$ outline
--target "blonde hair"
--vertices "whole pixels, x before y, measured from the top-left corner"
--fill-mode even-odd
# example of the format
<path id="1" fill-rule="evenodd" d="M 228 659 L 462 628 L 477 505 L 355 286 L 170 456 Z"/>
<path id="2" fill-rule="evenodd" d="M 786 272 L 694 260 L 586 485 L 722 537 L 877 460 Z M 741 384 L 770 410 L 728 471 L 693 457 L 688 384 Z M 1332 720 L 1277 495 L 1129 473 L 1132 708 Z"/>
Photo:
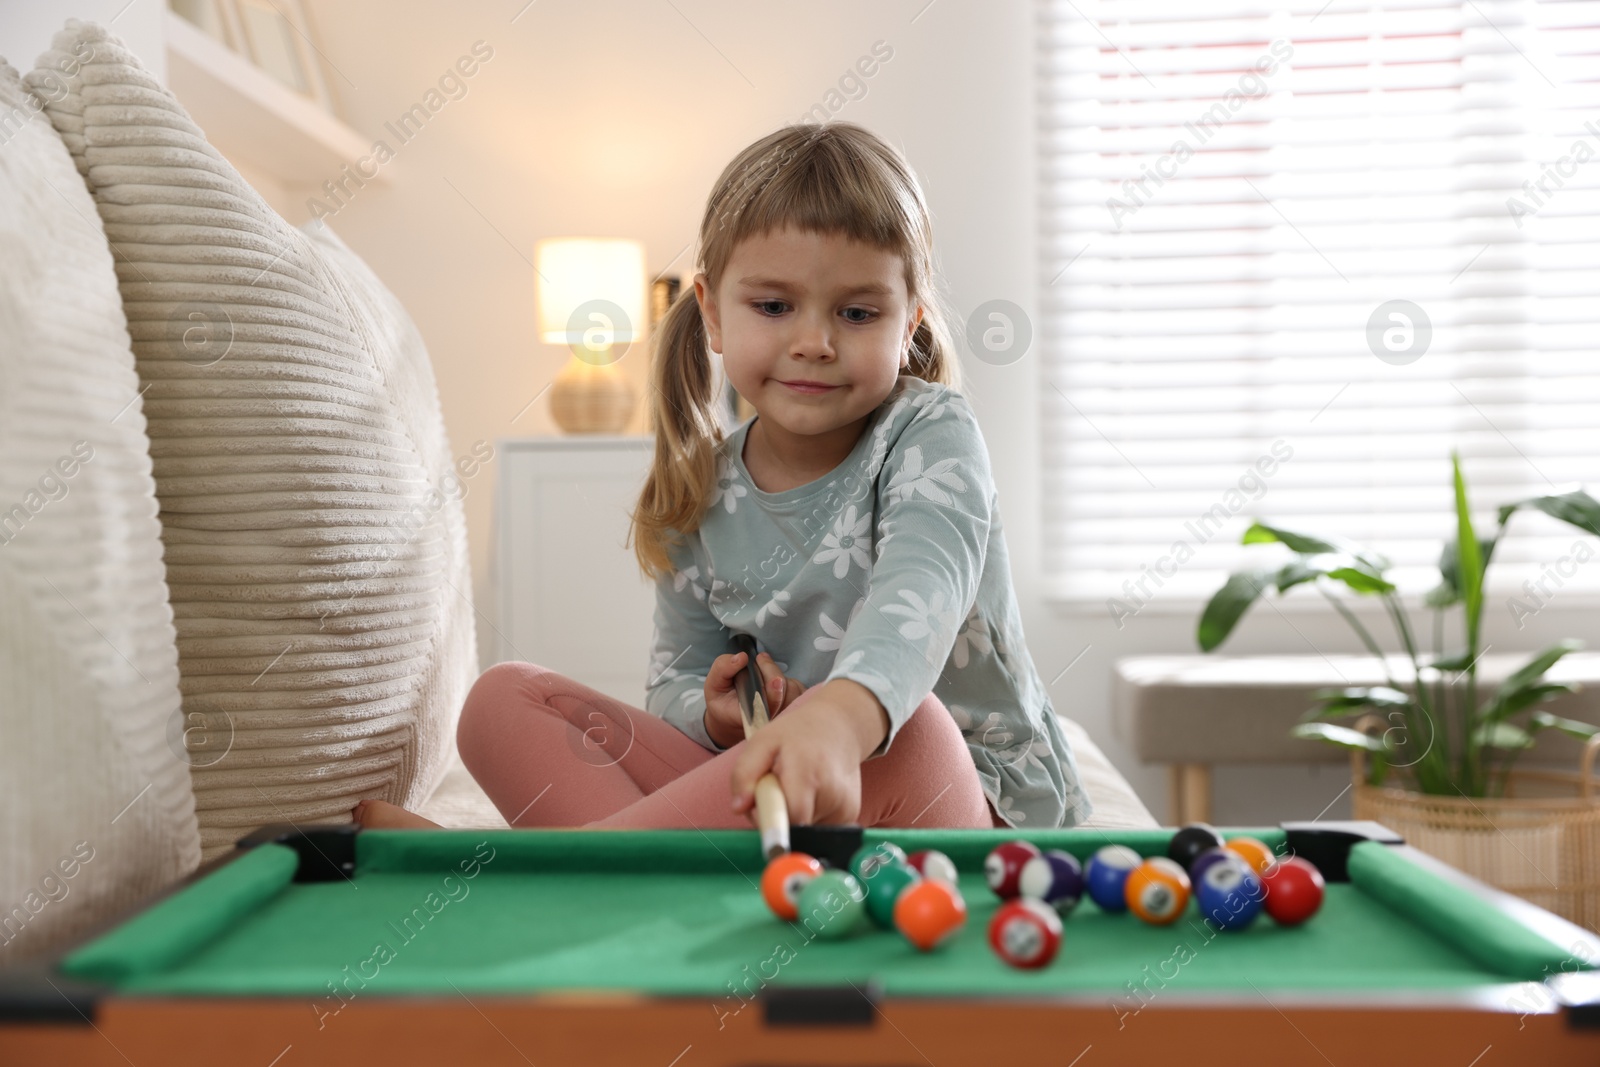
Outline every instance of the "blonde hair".
<path id="1" fill-rule="evenodd" d="M 799 231 L 842 236 L 899 254 L 905 265 L 905 281 L 912 305 L 921 304 L 924 313 L 913 335 L 907 374 L 959 389 L 961 374 L 943 306 L 934 285 L 934 258 L 931 223 L 919 183 L 901 154 L 862 126 L 848 122 L 790 124 L 749 145 L 726 166 L 709 198 L 699 231 L 700 267 L 714 293 L 739 242 L 788 227 Z M 674 570 L 666 546 L 698 528 L 716 478 L 716 450 L 725 437 L 717 416 L 713 369 L 702 315 L 693 286 L 684 286 L 658 327 L 650 375 L 650 423 L 656 440 L 653 464 L 631 517 L 630 540 L 646 579 Z"/>

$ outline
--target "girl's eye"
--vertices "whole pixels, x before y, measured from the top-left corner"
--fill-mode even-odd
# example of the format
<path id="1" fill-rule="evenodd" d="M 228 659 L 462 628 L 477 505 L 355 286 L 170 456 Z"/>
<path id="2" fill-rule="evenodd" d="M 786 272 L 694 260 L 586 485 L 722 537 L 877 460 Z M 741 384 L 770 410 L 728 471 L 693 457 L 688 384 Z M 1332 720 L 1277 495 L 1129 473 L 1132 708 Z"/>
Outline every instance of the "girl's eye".
<path id="1" fill-rule="evenodd" d="M 751 306 L 769 317 L 781 314 L 783 309 L 788 308 L 786 302 L 777 300 L 756 301 Z M 846 318 L 851 324 L 865 324 L 871 321 L 876 317 L 875 313 L 867 309 L 858 307 L 845 308 L 842 313 L 848 316 L 851 312 L 858 313 L 863 317 Z"/>

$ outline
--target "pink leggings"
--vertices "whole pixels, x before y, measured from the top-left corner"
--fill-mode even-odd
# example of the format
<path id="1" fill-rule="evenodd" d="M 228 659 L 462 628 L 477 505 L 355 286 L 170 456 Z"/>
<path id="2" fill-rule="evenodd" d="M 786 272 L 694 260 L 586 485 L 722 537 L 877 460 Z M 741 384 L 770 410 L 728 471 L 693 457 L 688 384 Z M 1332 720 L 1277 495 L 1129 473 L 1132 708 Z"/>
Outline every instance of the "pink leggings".
<path id="1" fill-rule="evenodd" d="M 511 826 L 520 827 L 680 828 L 750 828 L 750 817 L 731 812 L 731 769 L 743 742 L 721 753 L 709 751 L 665 721 L 537 664 L 511 661 L 495 665 L 481 675 L 467 696 L 456 732 L 463 763 Z M 862 802 L 858 823 L 863 826 L 987 828 L 1004 824 L 984 796 L 964 739 L 947 709 L 930 693 L 900 731 L 888 753 L 861 765 Z M 784 710 L 799 706 L 816 690 L 810 688 Z"/>

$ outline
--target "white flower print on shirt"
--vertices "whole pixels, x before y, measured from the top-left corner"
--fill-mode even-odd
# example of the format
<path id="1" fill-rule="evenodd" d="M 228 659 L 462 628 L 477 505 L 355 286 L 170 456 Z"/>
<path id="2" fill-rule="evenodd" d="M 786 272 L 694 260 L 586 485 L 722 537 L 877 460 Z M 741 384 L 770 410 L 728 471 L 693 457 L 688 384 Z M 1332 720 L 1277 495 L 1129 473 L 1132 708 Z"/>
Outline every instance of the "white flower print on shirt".
<path id="1" fill-rule="evenodd" d="M 698 582 L 699 568 L 692 566 L 678 571 L 674 575 L 674 592 L 681 592 L 687 583 L 690 587 L 693 594 L 698 600 L 704 602 L 707 597 L 707 590 Z"/>
<path id="2" fill-rule="evenodd" d="M 1044 758 L 1053 758 L 1053 752 L 1047 739 L 1041 736 L 1031 736 L 1025 744 L 1015 746 L 998 754 L 1003 765 L 1016 767 L 1025 772 L 1032 770 L 1045 772 Z"/>
<path id="3" fill-rule="evenodd" d="M 921 446 L 914 445 L 907 448 L 904 461 L 900 469 L 892 478 L 889 485 L 889 503 L 914 499 L 919 494 L 939 504 L 951 504 L 955 498 L 945 491 L 946 486 L 958 492 L 965 492 L 968 486 L 955 470 L 960 461 L 953 457 L 939 460 L 925 470 Z"/>
<path id="4" fill-rule="evenodd" d="M 1026 813 L 1014 807 L 1014 797 L 1008 795 L 1001 798 L 998 810 L 1003 817 L 1008 817 L 1012 823 L 1024 823 L 1027 818 Z"/>
<path id="5" fill-rule="evenodd" d="M 717 479 L 708 505 L 708 509 L 716 506 L 720 500 L 728 514 L 735 514 L 737 505 L 737 499 L 748 495 L 748 491 L 734 471 L 726 456 L 719 458 L 717 473 Z"/>
<path id="6" fill-rule="evenodd" d="M 905 616 L 908 620 L 897 628 L 901 636 L 913 641 L 924 640 L 924 657 L 931 663 L 935 662 L 934 652 L 945 635 L 953 631 L 957 622 L 956 611 L 945 606 L 945 593 L 942 589 L 935 592 L 929 602 L 914 590 L 902 589 L 897 593 L 909 603 L 887 605 L 881 610 L 885 615 L 896 614 Z"/>
<path id="7" fill-rule="evenodd" d="M 844 579 L 852 562 L 864 569 L 870 570 L 871 560 L 869 553 L 871 546 L 871 512 L 859 512 L 853 503 L 837 519 L 831 531 L 824 537 L 821 548 L 812 559 L 812 563 L 834 562 L 833 573 L 836 579 Z"/>
<path id="8" fill-rule="evenodd" d="M 937 419 L 948 413 L 955 414 L 961 417 L 961 407 L 954 402 L 956 394 L 946 390 L 925 389 L 912 400 L 912 406 L 926 409 L 923 417 L 930 420 Z"/>
<path id="9" fill-rule="evenodd" d="M 756 620 L 756 626 L 765 626 L 769 612 L 776 617 L 787 616 L 780 603 L 790 599 L 790 593 L 785 590 L 775 590 L 771 600 L 757 611 Z"/>
<path id="10" fill-rule="evenodd" d="M 909 404 L 910 398 L 903 391 L 883 416 L 874 431 L 874 443 L 864 472 L 869 479 L 876 479 L 887 456 L 888 444 L 887 437 L 897 414 Z"/>
<path id="11" fill-rule="evenodd" d="M 957 668 L 966 669 L 972 650 L 984 655 L 993 651 L 993 646 L 986 626 L 975 601 L 973 606 L 967 617 L 963 628 L 957 636 L 952 656 Z"/>
<path id="12" fill-rule="evenodd" d="M 675 657 L 669 648 L 663 648 L 658 651 L 653 651 L 647 681 L 647 686 L 654 686 L 660 681 L 669 680 L 678 676 L 682 673 L 672 665 L 682 653 Z"/>
<path id="13" fill-rule="evenodd" d="M 866 598 L 862 597 L 855 602 L 844 625 L 835 624 L 825 611 L 819 614 L 819 625 L 825 634 L 814 639 L 814 647 L 821 651 L 836 651 L 842 647 L 843 639 L 849 627 L 865 604 Z"/>
<path id="14" fill-rule="evenodd" d="M 835 663 L 830 674 L 836 676 L 841 675 L 853 669 L 857 666 L 864 657 L 865 653 L 859 650 L 848 655 L 842 660 Z"/>

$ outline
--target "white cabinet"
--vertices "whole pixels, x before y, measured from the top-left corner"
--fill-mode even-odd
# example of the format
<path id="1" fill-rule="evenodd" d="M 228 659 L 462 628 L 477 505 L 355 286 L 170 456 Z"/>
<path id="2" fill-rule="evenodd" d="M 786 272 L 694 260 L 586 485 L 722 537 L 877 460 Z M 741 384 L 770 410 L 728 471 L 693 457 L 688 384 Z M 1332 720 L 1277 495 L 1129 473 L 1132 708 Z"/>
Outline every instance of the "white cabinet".
<path id="1" fill-rule="evenodd" d="M 646 436 L 586 435 L 565 437 L 503 439 L 496 443 L 498 470 L 492 574 L 495 592 L 494 662 L 525 659 L 556 671 L 642 709 L 653 627 L 654 585 L 646 582 L 627 543 L 629 520 L 653 456 L 653 438 Z"/>

